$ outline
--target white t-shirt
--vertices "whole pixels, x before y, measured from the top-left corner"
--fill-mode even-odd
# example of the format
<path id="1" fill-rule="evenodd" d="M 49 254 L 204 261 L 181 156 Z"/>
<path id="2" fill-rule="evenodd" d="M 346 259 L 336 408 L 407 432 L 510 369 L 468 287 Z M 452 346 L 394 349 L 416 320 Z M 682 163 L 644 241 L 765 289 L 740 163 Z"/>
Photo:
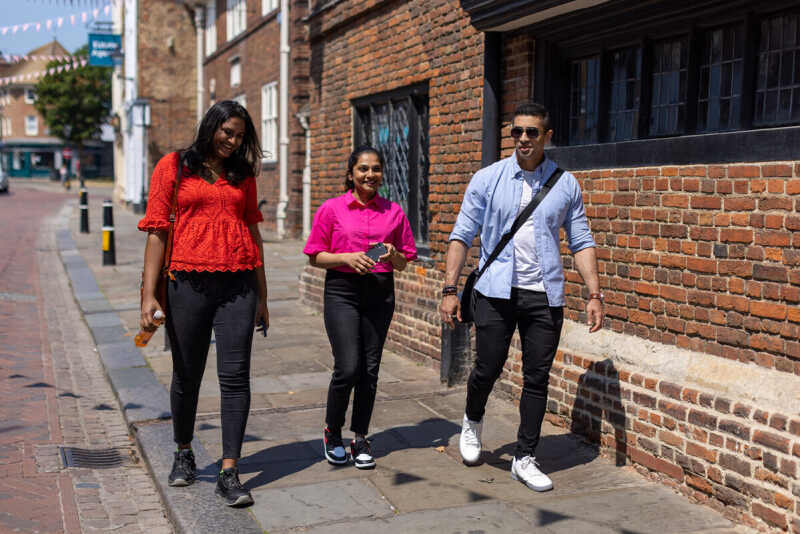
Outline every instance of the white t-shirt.
<path id="1" fill-rule="evenodd" d="M 514 253 L 514 263 L 512 279 L 512 287 L 541 292 L 545 291 L 542 275 L 536 250 L 536 242 L 533 217 L 532 214 L 523 224 L 513 237 Z M 536 192 L 540 189 L 541 185 L 536 178 L 541 172 L 541 166 L 535 171 L 523 171 L 522 192 L 518 213 L 522 211 L 529 203 Z M 534 183 L 537 188 L 534 192 Z"/>

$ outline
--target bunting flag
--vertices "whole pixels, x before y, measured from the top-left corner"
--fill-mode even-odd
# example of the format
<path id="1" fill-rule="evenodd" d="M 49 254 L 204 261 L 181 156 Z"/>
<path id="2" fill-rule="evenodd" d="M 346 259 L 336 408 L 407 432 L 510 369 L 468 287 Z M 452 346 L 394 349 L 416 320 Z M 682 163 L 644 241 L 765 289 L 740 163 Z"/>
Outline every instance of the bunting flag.
<path id="1" fill-rule="evenodd" d="M 88 59 L 84 57 L 80 58 L 74 57 L 71 62 L 37 72 L 0 78 L 0 86 L 16 83 L 22 81 L 38 80 L 40 78 L 45 75 L 51 75 L 72 70 L 77 68 L 86 66 L 88 63 Z"/>
<path id="2" fill-rule="evenodd" d="M 36 55 L 32 54 L 22 55 L 12 55 L 6 56 L 5 59 L 8 63 L 15 63 L 31 61 L 73 61 L 75 58 L 71 55 Z"/>
<path id="3" fill-rule="evenodd" d="M 28 22 L 0 27 L 0 34 L 6 35 L 10 30 L 11 34 L 15 34 L 19 31 L 24 32 L 31 28 L 39 32 L 43 27 L 50 31 L 55 23 L 56 27 L 61 27 L 66 20 L 67 15 L 52 18 L 41 21 Z M 116 5 L 116 0 L 104 0 L 105 4 L 102 8 L 96 7 L 90 10 L 78 12 L 69 15 L 69 21 L 71 25 L 75 25 L 79 17 L 82 23 L 86 23 L 90 17 L 94 20 L 98 19 L 102 10 L 104 15 L 109 16 L 112 5 Z"/>

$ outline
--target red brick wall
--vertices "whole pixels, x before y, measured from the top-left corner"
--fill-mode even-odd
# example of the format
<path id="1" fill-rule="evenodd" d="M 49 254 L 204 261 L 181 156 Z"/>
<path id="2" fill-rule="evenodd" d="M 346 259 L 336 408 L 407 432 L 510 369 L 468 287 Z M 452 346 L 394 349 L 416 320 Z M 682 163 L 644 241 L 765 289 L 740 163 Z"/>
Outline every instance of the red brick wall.
<path id="1" fill-rule="evenodd" d="M 266 83 L 279 82 L 280 50 L 280 29 L 277 10 L 261 16 L 261 1 L 247 1 L 247 29 L 229 42 L 226 35 L 226 2 L 217 1 L 217 50 L 205 60 L 205 100 L 210 105 L 209 83 L 211 79 L 215 80 L 215 100 L 219 101 L 245 95 L 247 108 L 261 139 L 261 89 Z M 290 54 L 289 135 L 289 177 L 288 181 L 289 203 L 287 211 L 286 227 L 291 237 L 298 237 L 302 230 L 302 171 L 305 155 L 305 142 L 304 131 L 295 116 L 308 102 L 308 45 L 303 19 L 307 13 L 307 0 L 291 0 Z M 265 219 L 264 228 L 269 231 L 276 230 L 276 209 L 279 198 L 279 168 L 277 162 L 280 146 L 278 141 L 274 162 L 266 163 L 258 180 L 258 194 L 262 213 Z M 230 58 L 239 56 L 241 67 L 241 84 L 237 87 L 230 87 Z"/>

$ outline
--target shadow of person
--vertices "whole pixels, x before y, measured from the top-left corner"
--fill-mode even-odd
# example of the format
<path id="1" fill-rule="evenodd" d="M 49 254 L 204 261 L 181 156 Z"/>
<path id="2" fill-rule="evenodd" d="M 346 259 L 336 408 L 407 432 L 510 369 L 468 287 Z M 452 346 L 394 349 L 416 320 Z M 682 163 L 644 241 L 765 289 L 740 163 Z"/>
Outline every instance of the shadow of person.
<path id="1" fill-rule="evenodd" d="M 282 444 L 267 448 L 242 458 L 238 463 L 241 474 L 257 473 L 243 484 L 251 490 L 299 472 L 325 460 L 321 438 Z M 409 449 L 433 448 L 447 445 L 451 437 L 460 432 L 460 426 L 450 421 L 439 418 L 431 418 L 414 425 L 399 426 L 387 429 L 370 436 L 373 455 L 377 460 L 395 451 Z M 349 449 L 349 440 L 345 438 L 345 446 Z M 330 466 L 330 469 L 339 469 L 339 466 Z"/>
<path id="2" fill-rule="evenodd" d="M 563 434 L 543 435 L 540 440 L 535 453 L 536 459 L 546 472 L 553 473 L 589 463 L 598 456 L 598 448 L 587 445 L 579 436 L 568 433 Z M 509 471 L 516 447 L 516 441 L 506 444 L 492 451 L 483 451 L 481 462 L 505 471 Z"/>
<path id="3" fill-rule="evenodd" d="M 612 360 L 606 359 L 591 364 L 580 377 L 571 414 L 571 431 L 582 436 L 587 444 L 599 452 L 602 448 L 613 452 L 616 466 L 625 466 L 627 459 L 627 447 L 626 418 L 620 390 L 619 375 Z"/>

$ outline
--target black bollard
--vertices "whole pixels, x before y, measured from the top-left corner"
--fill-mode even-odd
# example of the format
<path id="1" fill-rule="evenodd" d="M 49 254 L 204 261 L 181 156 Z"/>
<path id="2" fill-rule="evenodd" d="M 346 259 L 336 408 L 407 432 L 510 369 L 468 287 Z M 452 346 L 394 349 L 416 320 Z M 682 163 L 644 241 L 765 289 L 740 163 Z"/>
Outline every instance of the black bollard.
<path id="1" fill-rule="evenodd" d="M 115 244 L 112 201 L 109 198 L 103 201 L 103 207 L 102 248 L 103 252 L 102 265 L 116 265 L 115 248 Z"/>
<path id="2" fill-rule="evenodd" d="M 82 188 L 79 193 L 80 222 L 80 233 L 90 233 L 89 228 L 88 193 L 85 188 Z"/>

